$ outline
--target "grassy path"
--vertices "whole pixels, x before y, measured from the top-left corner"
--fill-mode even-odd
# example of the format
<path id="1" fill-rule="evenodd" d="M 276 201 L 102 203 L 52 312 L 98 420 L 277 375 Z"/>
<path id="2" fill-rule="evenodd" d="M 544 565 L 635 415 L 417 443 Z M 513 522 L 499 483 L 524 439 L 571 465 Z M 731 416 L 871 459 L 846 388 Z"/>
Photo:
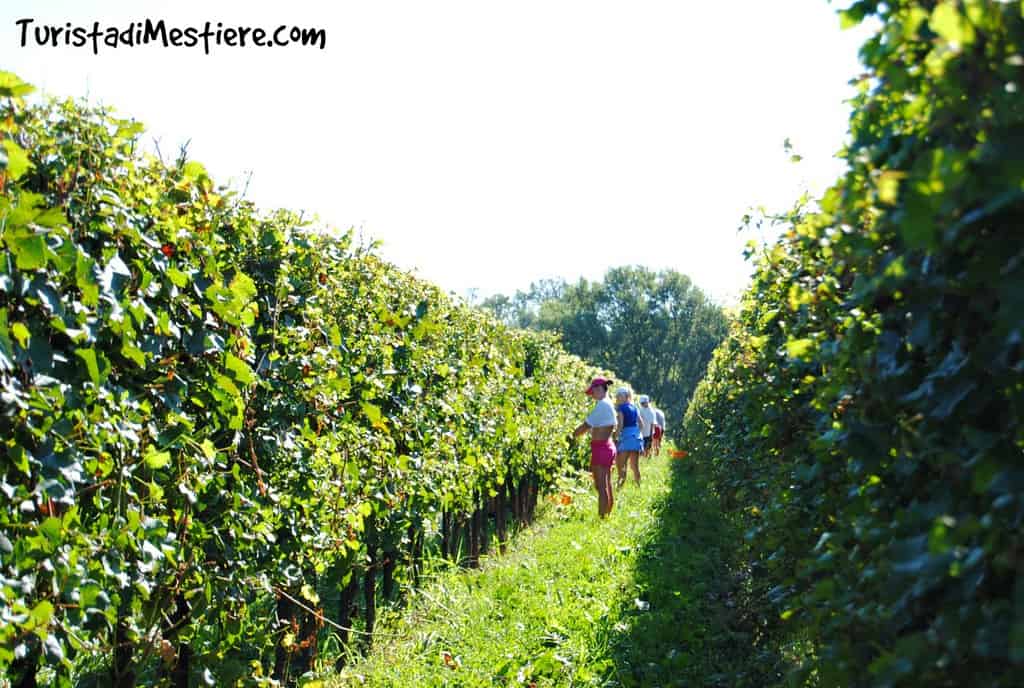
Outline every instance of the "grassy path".
<path id="1" fill-rule="evenodd" d="M 517 537 L 507 556 L 487 559 L 480 570 L 438 572 L 401 612 L 383 621 L 371 656 L 324 680 L 328 688 L 359 685 L 416 687 L 421 686 L 766 686 L 774 682 L 761 673 L 776 663 L 769 657 L 755 655 L 752 636 L 735 600 L 742 598 L 736 577 L 728 573 L 728 555 L 737 535 L 722 518 L 699 477 L 685 461 L 673 461 L 664 456 L 643 462 L 644 484 L 640 489 L 630 484 L 617 494 L 614 514 L 604 523 L 596 518 L 596 495 L 582 479 L 563 486 L 573 501 L 568 505 L 548 503 L 533 528 Z"/>

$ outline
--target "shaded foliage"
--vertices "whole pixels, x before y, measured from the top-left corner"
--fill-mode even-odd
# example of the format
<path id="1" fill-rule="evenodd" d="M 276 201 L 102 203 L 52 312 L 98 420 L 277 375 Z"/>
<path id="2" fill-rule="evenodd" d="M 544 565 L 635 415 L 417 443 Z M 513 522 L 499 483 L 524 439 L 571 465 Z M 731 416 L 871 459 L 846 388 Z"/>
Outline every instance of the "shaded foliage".
<path id="1" fill-rule="evenodd" d="M 622 686 L 721 686 L 731 688 L 764 688 L 781 684 L 784 663 L 775 645 L 764 637 L 760 607 L 748 601 L 749 575 L 745 565 L 741 531 L 720 508 L 704 464 L 687 460 L 670 462 L 670 490 L 653 511 L 657 521 L 651 538 L 643 542 L 637 554 L 635 586 L 637 598 L 626 601 L 629 630 L 616 638 L 612 651 L 617 679 Z M 637 601 L 644 602 L 638 614 Z"/>
<path id="2" fill-rule="evenodd" d="M 728 338 L 717 351 L 686 418 L 687 438 L 699 458 L 712 465 L 725 507 L 747 519 L 751 561 L 764 603 L 774 610 L 771 632 L 782 643 L 803 641 L 807 650 L 795 683 L 830 686 L 1015 686 L 1024 684 L 1024 425 L 1024 232 L 1024 159 L 1020 157 L 1024 110 L 1017 88 L 1024 73 L 1024 21 L 1019 3 L 900 1 L 855 3 L 841 14 L 846 24 L 877 18 L 881 28 L 860 50 L 868 71 L 857 79 L 846 173 L 817 204 L 774 219 L 789 225 L 779 242 L 759 254 L 757 272 Z"/>

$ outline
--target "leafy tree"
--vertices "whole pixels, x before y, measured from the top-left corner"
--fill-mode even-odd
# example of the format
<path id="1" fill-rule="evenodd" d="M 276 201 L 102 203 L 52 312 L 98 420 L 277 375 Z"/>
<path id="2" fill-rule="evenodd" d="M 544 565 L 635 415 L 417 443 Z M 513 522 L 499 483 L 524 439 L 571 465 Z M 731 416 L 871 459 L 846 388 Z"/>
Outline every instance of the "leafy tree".
<path id="1" fill-rule="evenodd" d="M 725 335 L 727 321 L 722 309 L 707 298 L 688 277 L 672 270 L 653 272 L 643 267 L 620 267 L 609 270 L 601 282 L 580 281 L 574 284 L 551 280 L 534 283 L 527 292 L 518 292 L 513 298 L 498 294 L 482 304 L 504 321 L 517 326 L 557 332 L 568 350 L 585 359 L 605 364 L 636 384 L 638 389 L 653 396 L 662 406 L 670 418 L 681 419 L 694 388 L 703 375 L 712 352 Z"/>
<path id="2" fill-rule="evenodd" d="M 537 313 L 541 304 L 547 301 L 561 299 L 567 287 L 565 280 L 553 279 L 543 279 L 531 284 L 529 290 L 525 292 L 518 290 L 514 296 L 508 296 L 501 294 L 494 295 L 483 300 L 479 305 L 483 308 L 492 312 L 499 320 L 512 327 L 527 328 L 535 327 L 537 320 Z"/>

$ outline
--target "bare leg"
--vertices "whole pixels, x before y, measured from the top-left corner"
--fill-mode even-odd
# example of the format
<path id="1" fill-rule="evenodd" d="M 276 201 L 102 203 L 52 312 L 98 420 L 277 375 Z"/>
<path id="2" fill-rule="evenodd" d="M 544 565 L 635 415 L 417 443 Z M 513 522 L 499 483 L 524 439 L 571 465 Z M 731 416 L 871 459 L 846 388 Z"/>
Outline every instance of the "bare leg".
<path id="1" fill-rule="evenodd" d="M 613 498 L 611 490 L 611 466 L 604 466 L 592 463 L 591 468 L 594 485 L 598 494 L 599 512 L 599 516 L 603 518 L 609 514 L 612 508 L 613 502 Z"/>
<path id="2" fill-rule="evenodd" d="M 630 453 L 631 452 L 618 452 L 616 455 L 615 460 L 617 471 L 617 476 L 616 488 L 620 487 L 626 482 L 626 467 L 627 459 Z M 609 480 L 610 478 L 610 467 L 609 469 Z"/>
<path id="3" fill-rule="evenodd" d="M 614 494 L 612 488 L 612 481 L 611 468 L 609 465 L 604 484 L 607 497 L 607 508 L 606 515 L 610 514 L 614 505 Z"/>
<path id="4" fill-rule="evenodd" d="M 620 452 L 617 456 L 618 467 L 619 469 L 618 475 L 617 488 L 621 488 L 626 482 L 626 477 L 627 464 L 631 466 L 635 466 L 638 460 L 639 453 L 635 451 L 628 451 L 624 452 Z"/>
<path id="5" fill-rule="evenodd" d="M 633 476 L 637 486 L 641 485 L 640 484 L 639 457 L 638 453 L 632 452 L 630 459 L 630 465 L 632 470 Z"/>

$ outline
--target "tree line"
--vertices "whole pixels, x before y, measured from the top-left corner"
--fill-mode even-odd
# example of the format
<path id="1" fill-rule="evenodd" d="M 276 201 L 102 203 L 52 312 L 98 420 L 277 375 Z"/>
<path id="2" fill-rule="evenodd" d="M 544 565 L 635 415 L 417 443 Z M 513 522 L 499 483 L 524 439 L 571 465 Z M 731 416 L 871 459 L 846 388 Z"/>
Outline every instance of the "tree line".
<path id="1" fill-rule="evenodd" d="M 510 296 L 499 294 L 484 299 L 479 306 L 510 326 L 557 333 L 567 351 L 616 371 L 634 384 L 637 390 L 651 395 L 667 413 L 669 427 L 681 420 L 696 386 L 704 374 L 712 353 L 728 331 L 728 319 L 722 307 L 712 300 L 685 275 L 673 270 L 653 271 L 640 265 L 610 268 L 600 281 L 541 280 Z"/>

